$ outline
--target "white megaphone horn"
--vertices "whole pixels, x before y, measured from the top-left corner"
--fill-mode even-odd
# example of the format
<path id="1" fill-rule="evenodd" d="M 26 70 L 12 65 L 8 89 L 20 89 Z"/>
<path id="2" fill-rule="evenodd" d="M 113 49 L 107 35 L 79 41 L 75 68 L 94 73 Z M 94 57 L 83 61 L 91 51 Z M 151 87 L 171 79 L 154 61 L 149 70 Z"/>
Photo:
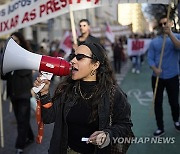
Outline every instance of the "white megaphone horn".
<path id="1" fill-rule="evenodd" d="M 11 38 L 9 38 L 4 49 L 1 67 L 1 74 L 5 75 L 7 73 L 16 70 L 27 69 L 41 71 L 52 73 L 55 75 L 60 76 L 65 76 L 69 74 L 71 69 L 71 64 L 65 60 L 61 58 L 57 57 L 53 57 L 42 55 L 36 54 L 28 51 L 20 46 Z"/>

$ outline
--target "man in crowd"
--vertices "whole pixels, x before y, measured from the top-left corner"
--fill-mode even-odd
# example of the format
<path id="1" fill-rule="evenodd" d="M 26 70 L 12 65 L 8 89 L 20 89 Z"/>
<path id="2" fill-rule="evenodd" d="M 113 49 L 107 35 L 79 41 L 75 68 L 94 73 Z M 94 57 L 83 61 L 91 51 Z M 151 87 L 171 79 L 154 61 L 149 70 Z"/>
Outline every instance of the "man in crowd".
<path id="1" fill-rule="evenodd" d="M 78 48 L 76 47 L 86 42 L 87 43 L 91 43 L 89 42 L 93 43 L 97 43 L 100 44 L 100 40 L 99 39 L 95 37 L 90 34 L 90 23 L 88 19 L 81 19 L 79 22 L 79 26 L 81 34 L 78 38 L 77 41 L 78 44 L 76 46 L 74 43 L 73 48 L 74 49 Z"/>
<path id="2" fill-rule="evenodd" d="M 160 136 L 164 134 L 165 133 L 164 129 L 163 114 L 163 110 L 162 106 L 163 102 L 163 95 L 164 89 L 166 89 L 170 106 L 171 108 L 171 112 L 174 124 L 175 127 L 177 131 L 180 131 L 179 112 L 179 81 L 178 76 L 179 72 L 178 61 L 178 55 L 180 52 L 180 48 L 178 48 L 177 43 L 176 44 L 173 40 L 172 34 L 173 35 L 171 31 L 167 32 L 167 28 L 168 30 L 172 26 L 172 22 L 171 19 L 167 19 L 166 15 L 163 15 L 158 22 L 160 31 L 159 35 L 155 38 L 152 41 L 149 48 L 148 53 L 148 62 L 150 66 L 153 71 L 152 80 L 152 87 L 154 92 L 155 88 L 156 78 L 159 77 L 159 81 L 158 83 L 157 90 L 154 107 L 157 126 L 159 128 L 154 132 L 154 136 Z M 163 42 L 163 34 L 169 34 L 166 40 L 164 51 L 161 68 L 159 68 L 159 64 L 160 60 L 161 50 Z M 180 39 L 180 35 L 176 34 L 174 34 L 177 39 Z"/>

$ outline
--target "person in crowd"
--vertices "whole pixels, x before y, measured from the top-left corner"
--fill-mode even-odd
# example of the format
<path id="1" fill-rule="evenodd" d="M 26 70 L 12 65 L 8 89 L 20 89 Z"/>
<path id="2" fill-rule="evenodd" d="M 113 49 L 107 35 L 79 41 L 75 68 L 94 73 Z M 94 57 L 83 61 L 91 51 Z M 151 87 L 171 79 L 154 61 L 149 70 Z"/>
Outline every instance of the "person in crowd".
<path id="1" fill-rule="evenodd" d="M 50 87 L 50 81 L 46 80 L 41 80 L 39 76 L 34 82 L 34 86 L 38 87 L 41 83 L 45 83 L 45 86 L 40 90 L 39 96 L 41 103 L 42 119 L 45 124 L 54 123 L 54 128 L 49 150 L 49 154 L 83 153 L 90 154 L 98 153 L 99 154 L 110 154 L 111 146 L 113 142 L 113 138 L 120 137 L 126 137 L 129 133 L 133 134 L 131 128 L 132 128 L 131 113 L 130 105 L 127 100 L 126 94 L 118 86 L 114 76 L 114 74 L 103 47 L 95 43 L 84 43 L 77 47 L 74 53 L 71 54 L 70 58 L 70 62 L 72 65 L 72 71 L 70 75 L 63 78 L 63 81 L 59 83 L 53 97 L 50 96 L 49 85 Z"/>
<path id="2" fill-rule="evenodd" d="M 135 53 L 136 51 L 136 54 L 132 56 L 131 57 L 133 66 L 132 64 L 132 73 L 136 73 L 139 74 L 140 73 L 141 63 L 141 56 L 139 42 L 139 35 L 137 34 L 135 34 L 134 37 L 133 43 L 134 41 L 133 46 L 134 44 L 133 49 Z"/>
<path id="3" fill-rule="evenodd" d="M 96 43 L 100 44 L 100 40 L 97 38 L 91 35 L 90 30 L 90 23 L 88 19 L 81 19 L 79 22 L 79 27 L 81 34 L 78 38 L 77 41 L 78 44 L 77 45 L 73 44 L 73 49 L 76 49 L 77 47 L 85 42 L 88 43 L 86 42 L 91 43 Z"/>
<path id="4" fill-rule="evenodd" d="M 114 68 L 116 73 L 121 73 L 121 65 L 123 57 L 122 58 L 124 50 L 123 45 L 121 38 L 115 38 L 115 43 L 112 44 L 113 54 L 114 64 Z"/>
<path id="5" fill-rule="evenodd" d="M 178 75 L 179 71 L 178 62 L 178 54 L 180 53 L 180 49 L 176 47 L 180 47 L 180 46 L 179 42 L 175 38 L 180 39 L 180 35 L 176 34 L 173 34 L 170 29 L 172 25 L 172 21 L 171 19 L 167 19 L 166 15 L 163 15 L 158 22 L 160 31 L 158 36 L 152 40 L 152 41 L 148 50 L 148 62 L 150 66 L 153 71 L 152 78 L 152 87 L 154 92 L 155 88 L 156 78 L 159 77 L 159 80 L 157 88 L 157 92 L 156 94 L 154 107 L 157 126 L 159 128 L 154 132 L 154 136 L 160 136 L 164 134 L 165 132 L 164 128 L 163 115 L 163 106 L 162 108 L 163 100 L 163 93 L 165 89 L 166 89 L 168 96 L 169 103 L 171 108 L 171 112 L 174 124 L 176 130 L 180 131 L 179 112 L 179 84 Z M 165 47 L 164 48 L 164 52 L 162 60 L 162 64 L 160 68 L 159 67 L 160 58 L 162 45 L 163 43 L 163 34 L 168 34 L 168 36 L 166 39 Z"/>
<path id="6" fill-rule="evenodd" d="M 33 85 L 32 75 L 32 71 L 30 70 L 17 70 L 10 72 L 3 76 L 2 74 L 2 79 L 7 80 L 7 97 L 10 97 L 12 104 L 15 116 L 17 123 L 17 137 L 15 145 L 16 150 L 16 154 L 23 154 L 23 150 L 26 146 L 34 141 L 34 136 L 30 123 L 30 113 L 31 109 L 30 107 L 31 89 Z M 14 40 L 18 44 L 25 49 L 29 51 L 31 50 L 23 35 L 19 32 L 13 32 L 11 36 Z"/>
<path id="7" fill-rule="evenodd" d="M 37 54 L 44 55 L 48 55 L 48 53 L 44 48 L 43 46 L 40 46 L 39 51 L 38 49 Z"/>
<path id="8" fill-rule="evenodd" d="M 2 90 L 1 95 L 2 101 L 5 101 L 6 99 L 6 81 L 4 80 L 5 81 L 1 81 L 2 87 L 1 88 L 1 92 Z M 3 56 L 3 52 L 5 44 L 5 41 L 0 41 L 0 61 L 2 62 Z M 2 64 L 1 62 L 0 67 L 3 67 L 1 66 Z"/>
<path id="9" fill-rule="evenodd" d="M 43 38 L 42 42 L 40 43 L 40 47 L 43 47 L 43 51 L 44 49 L 47 53 L 48 54 L 49 54 L 49 50 L 48 41 L 46 38 Z"/>

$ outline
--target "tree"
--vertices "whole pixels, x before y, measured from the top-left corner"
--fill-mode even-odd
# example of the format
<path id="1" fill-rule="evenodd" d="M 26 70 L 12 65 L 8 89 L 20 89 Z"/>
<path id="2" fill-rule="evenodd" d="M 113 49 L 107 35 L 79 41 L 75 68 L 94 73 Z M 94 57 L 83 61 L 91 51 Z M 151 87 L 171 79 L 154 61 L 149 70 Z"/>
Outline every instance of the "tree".
<path id="1" fill-rule="evenodd" d="M 157 23 L 159 21 L 159 19 L 162 15 L 166 15 L 168 11 L 168 6 L 170 5 L 158 4 L 150 4 L 145 8 L 145 12 L 149 14 L 150 16 L 150 20 L 154 20 L 155 19 Z M 178 7 L 177 3 L 176 6 L 173 2 L 170 6 L 171 6 L 170 18 L 173 20 L 174 26 L 172 30 L 176 32 L 178 32 L 180 28 L 177 28 L 177 25 L 179 25 L 178 11 Z M 156 26 L 154 27 L 155 29 L 159 27 L 158 26 L 156 23 Z"/>

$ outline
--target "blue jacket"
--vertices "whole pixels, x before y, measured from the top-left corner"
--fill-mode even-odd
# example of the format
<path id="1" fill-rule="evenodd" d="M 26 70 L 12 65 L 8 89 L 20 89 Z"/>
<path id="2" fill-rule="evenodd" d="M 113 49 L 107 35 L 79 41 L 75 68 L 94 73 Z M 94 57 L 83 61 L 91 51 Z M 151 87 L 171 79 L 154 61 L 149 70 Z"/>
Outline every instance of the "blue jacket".
<path id="1" fill-rule="evenodd" d="M 179 61 L 180 49 L 176 48 L 175 46 L 169 37 L 166 37 L 166 41 L 164 51 L 161 68 L 162 69 L 162 73 L 160 74 L 160 78 L 164 79 L 168 79 L 173 77 L 179 74 Z M 160 35 L 153 39 L 149 47 L 148 52 L 148 62 L 150 66 L 156 66 L 158 69 L 159 64 L 161 51 L 162 49 L 163 39 L 163 35 Z M 180 35 L 176 34 L 174 35 L 179 39 L 180 39 Z M 156 76 L 154 72 L 153 71 L 153 76 Z"/>

